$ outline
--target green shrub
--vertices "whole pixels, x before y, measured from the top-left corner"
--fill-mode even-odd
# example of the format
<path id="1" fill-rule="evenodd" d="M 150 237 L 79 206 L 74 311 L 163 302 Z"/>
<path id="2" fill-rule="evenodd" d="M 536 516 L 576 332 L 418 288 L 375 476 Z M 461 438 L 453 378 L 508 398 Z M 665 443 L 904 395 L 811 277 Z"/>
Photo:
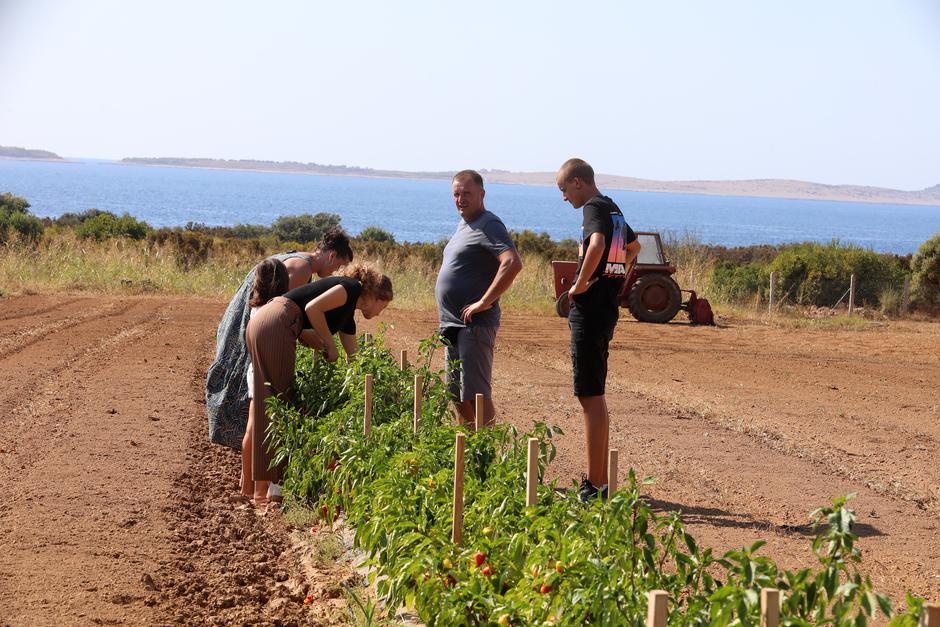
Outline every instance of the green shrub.
<path id="1" fill-rule="evenodd" d="M 7 241 L 11 233 L 17 233 L 20 237 L 35 243 L 42 235 L 44 228 L 42 221 L 28 211 L 30 205 L 26 199 L 15 195 L 9 192 L 0 194 L 0 243 Z"/>
<path id="2" fill-rule="evenodd" d="M 392 233 L 377 226 L 369 226 L 362 230 L 358 236 L 358 239 L 365 241 L 386 242 L 395 243 L 395 239 Z"/>
<path id="3" fill-rule="evenodd" d="M 15 195 L 9 192 L 5 192 L 0 195 L 0 216 L 8 216 L 17 213 L 28 213 L 30 205 L 26 199 Z"/>
<path id="4" fill-rule="evenodd" d="M 305 243 L 319 241 L 328 229 L 339 226 L 341 218 L 338 214 L 320 212 L 314 215 L 306 214 L 291 216 L 283 216 L 277 219 L 272 225 L 272 231 L 282 241 L 291 241 Z"/>
<path id="5" fill-rule="evenodd" d="M 878 305 L 880 296 L 885 289 L 898 286 L 903 280 L 903 272 L 893 257 L 879 254 L 859 247 L 842 245 L 835 241 L 828 244 L 806 243 L 785 247 L 769 266 L 768 270 L 777 273 L 777 284 L 780 295 L 802 305 L 834 306 L 849 288 L 851 274 L 856 274 L 856 302 Z"/>
<path id="6" fill-rule="evenodd" d="M 728 302 L 740 302 L 760 293 L 767 283 L 768 274 L 764 265 L 757 263 L 751 263 L 741 266 L 737 266 L 729 262 L 721 262 L 714 267 L 712 272 L 711 285 L 712 292 L 716 294 L 719 299 Z"/>
<path id="7" fill-rule="evenodd" d="M 578 244 L 576 240 L 570 238 L 558 241 L 552 240 L 548 233 L 543 232 L 538 234 L 530 230 L 526 229 L 521 231 L 511 231 L 511 236 L 520 254 L 525 255 L 536 255 L 553 260 L 576 260 L 578 253 Z"/>
<path id="8" fill-rule="evenodd" d="M 185 271 L 190 270 L 205 263 L 209 258 L 214 248 L 214 238 L 198 231 L 190 231 L 183 229 L 177 228 L 175 229 L 160 229 L 149 234 L 147 240 L 148 246 L 152 249 L 158 247 L 168 247 L 175 253 L 177 266 Z"/>
<path id="9" fill-rule="evenodd" d="M 235 224 L 231 229 L 231 236 L 237 239 L 257 239 L 262 237 L 271 233 L 271 229 L 262 225 L 246 224 Z"/>
<path id="10" fill-rule="evenodd" d="M 84 219 L 75 228 L 76 235 L 84 239 L 92 238 L 99 241 L 116 237 L 126 237 L 136 240 L 143 239 L 151 229 L 146 222 L 139 221 L 125 212 L 121 217 L 103 210 L 92 217 Z"/>
<path id="11" fill-rule="evenodd" d="M 74 227 L 100 215 L 107 214 L 114 216 L 114 214 L 103 210 L 92 208 L 80 213 L 66 212 L 54 220 L 54 223 L 59 226 L 70 227 Z"/>
<path id="12" fill-rule="evenodd" d="M 913 279 L 912 283 L 914 302 L 919 309 L 930 309 L 940 306 L 940 234 L 935 234 L 920 246 L 911 261 L 911 269 L 913 273 Z"/>

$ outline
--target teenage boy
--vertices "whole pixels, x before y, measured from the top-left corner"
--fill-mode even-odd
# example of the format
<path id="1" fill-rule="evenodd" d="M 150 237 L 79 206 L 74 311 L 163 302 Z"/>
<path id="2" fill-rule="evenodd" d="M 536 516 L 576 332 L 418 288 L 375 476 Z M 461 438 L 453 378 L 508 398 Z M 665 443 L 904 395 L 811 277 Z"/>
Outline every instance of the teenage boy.
<path id="1" fill-rule="evenodd" d="M 503 222 L 484 207 L 485 192 L 481 175 L 472 169 L 456 173 L 452 180 L 452 197 L 461 219 L 455 233 L 444 248 L 442 265 L 436 283 L 436 294 L 441 330 L 447 344 L 445 352 L 447 378 L 461 424 L 474 425 L 475 394 L 482 394 L 484 399 L 484 414 L 481 418 L 481 427 L 492 424 L 495 414 L 491 384 L 495 340 L 500 322 L 499 298 L 510 286 L 522 267 L 522 262 Z"/>
<path id="2" fill-rule="evenodd" d="M 636 236 L 616 204 L 608 197 L 601 195 L 595 183 L 593 168 L 582 159 L 573 158 L 565 162 L 558 171 L 555 181 L 565 200 L 575 208 L 583 210 L 582 235 L 575 281 L 569 291 L 570 311 L 568 319 L 571 337 L 574 392 L 582 408 L 584 418 L 587 448 L 587 475 L 582 477 L 579 492 L 580 498 L 586 502 L 599 496 L 606 499 L 609 419 L 605 396 L 609 344 L 619 315 L 619 299 L 628 273 L 640 249 Z"/>

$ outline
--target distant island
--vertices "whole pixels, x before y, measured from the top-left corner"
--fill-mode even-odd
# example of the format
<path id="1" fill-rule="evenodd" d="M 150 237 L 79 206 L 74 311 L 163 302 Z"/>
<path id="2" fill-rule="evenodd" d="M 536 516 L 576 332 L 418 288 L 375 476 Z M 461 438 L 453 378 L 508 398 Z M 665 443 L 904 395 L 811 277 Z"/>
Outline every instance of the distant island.
<path id="1" fill-rule="evenodd" d="M 35 149 L 28 149 L 20 147 L 16 147 L 0 146 L 0 158 L 15 159 L 38 160 L 46 160 L 65 161 L 62 157 L 50 151 Z"/>
<path id="2" fill-rule="evenodd" d="M 661 181 L 598 173 L 597 182 L 601 188 L 635 191 L 734 196 L 745 196 L 899 204 L 940 205 L 940 184 L 922 190 L 912 191 L 857 185 L 830 185 L 796 180 L 772 179 L 714 181 Z M 235 160 L 204 158 L 124 158 L 121 163 L 154 166 L 242 170 L 298 173 L 322 175 L 417 179 L 449 179 L 455 173 L 450 171 L 422 172 L 383 170 L 353 166 L 295 162 L 291 161 Z M 487 182 L 554 187 L 555 172 L 514 172 L 495 169 L 480 169 Z"/>

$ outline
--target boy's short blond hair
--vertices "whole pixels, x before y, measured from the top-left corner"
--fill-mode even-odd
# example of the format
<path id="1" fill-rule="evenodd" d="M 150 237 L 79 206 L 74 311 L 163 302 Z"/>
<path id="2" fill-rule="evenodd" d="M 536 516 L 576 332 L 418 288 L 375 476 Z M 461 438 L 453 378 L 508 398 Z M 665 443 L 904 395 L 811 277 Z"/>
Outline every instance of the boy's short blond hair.
<path id="1" fill-rule="evenodd" d="M 585 184 L 592 185 L 595 183 L 595 176 L 593 168 L 585 161 L 579 158 L 571 158 L 562 165 L 558 172 L 558 179 L 562 181 L 569 181 L 575 178 L 580 178 Z"/>

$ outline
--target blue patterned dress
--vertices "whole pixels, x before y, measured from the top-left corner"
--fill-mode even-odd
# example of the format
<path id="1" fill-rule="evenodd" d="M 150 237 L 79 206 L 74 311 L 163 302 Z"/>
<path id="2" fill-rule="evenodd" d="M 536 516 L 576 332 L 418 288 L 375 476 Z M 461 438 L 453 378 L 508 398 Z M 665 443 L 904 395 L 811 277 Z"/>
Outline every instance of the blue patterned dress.
<path id="1" fill-rule="evenodd" d="M 206 387 L 206 401 L 210 441 L 240 451 L 247 424 L 249 403 L 246 373 L 250 360 L 245 341 L 245 332 L 249 319 L 250 306 L 248 305 L 255 276 L 254 267 L 247 275 L 227 308 L 218 328 L 216 356 L 208 371 Z M 309 254 L 292 252 L 272 256 L 282 261 L 293 258 L 303 258 L 309 261 Z"/>

